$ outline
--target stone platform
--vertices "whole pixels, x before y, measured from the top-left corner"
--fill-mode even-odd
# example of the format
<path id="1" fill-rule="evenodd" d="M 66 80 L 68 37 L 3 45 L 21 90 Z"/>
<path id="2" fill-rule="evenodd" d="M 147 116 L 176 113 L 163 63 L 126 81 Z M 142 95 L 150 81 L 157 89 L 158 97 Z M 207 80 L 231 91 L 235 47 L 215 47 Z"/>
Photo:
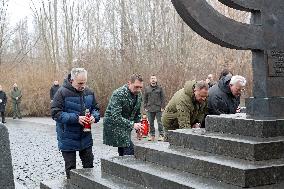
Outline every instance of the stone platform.
<path id="1" fill-rule="evenodd" d="M 135 156 L 106 158 L 101 159 L 101 169 L 91 169 L 73 170 L 71 174 L 71 180 L 65 188 L 128 188 L 140 188 L 175 189 L 191 188 L 194 189 L 235 189 L 239 188 L 270 189 L 284 189 L 284 136 L 283 132 L 284 124 L 283 120 L 257 120 L 247 119 L 245 114 L 235 114 L 233 115 L 209 116 L 206 119 L 206 127 L 205 132 L 196 132 L 190 129 L 182 129 L 168 132 L 168 142 L 147 142 L 135 143 Z M 53 188 L 51 184 L 45 183 L 44 188 Z"/>

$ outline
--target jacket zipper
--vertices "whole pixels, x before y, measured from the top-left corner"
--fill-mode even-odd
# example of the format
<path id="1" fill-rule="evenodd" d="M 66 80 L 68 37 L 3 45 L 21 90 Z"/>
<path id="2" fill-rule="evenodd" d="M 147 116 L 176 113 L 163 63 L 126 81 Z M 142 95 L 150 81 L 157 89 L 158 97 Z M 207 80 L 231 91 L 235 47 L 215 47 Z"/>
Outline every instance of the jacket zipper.
<path id="1" fill-rule="evenodd" d="M 84 109 L 83 104 L 83 94 L 82 96 L 83 92 L 81 92 L 80 95 L 80 105 L 81 113 L 79 114 L 83 114 L 83 107 Z M 81 131 L 80 140 L 80 148 L 81 150 L 83 145 L 82 142 L 82 133 Z M 81 128 L 82 130 L 82 127 L 80 124 Z"/>

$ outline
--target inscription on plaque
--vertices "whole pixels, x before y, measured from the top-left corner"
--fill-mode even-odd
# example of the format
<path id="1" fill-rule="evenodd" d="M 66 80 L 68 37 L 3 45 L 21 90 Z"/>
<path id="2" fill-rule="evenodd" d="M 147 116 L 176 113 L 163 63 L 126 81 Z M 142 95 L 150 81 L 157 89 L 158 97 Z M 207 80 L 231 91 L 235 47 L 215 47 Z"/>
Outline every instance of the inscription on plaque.
<path id="1" fill-rule="evenodd" d="M 271 50 L 273 51 L 268 51 L 268 60 L 269 72 L 269 76 L 276 77 L 284 77 L 284 51 L 277 51 Z"/>

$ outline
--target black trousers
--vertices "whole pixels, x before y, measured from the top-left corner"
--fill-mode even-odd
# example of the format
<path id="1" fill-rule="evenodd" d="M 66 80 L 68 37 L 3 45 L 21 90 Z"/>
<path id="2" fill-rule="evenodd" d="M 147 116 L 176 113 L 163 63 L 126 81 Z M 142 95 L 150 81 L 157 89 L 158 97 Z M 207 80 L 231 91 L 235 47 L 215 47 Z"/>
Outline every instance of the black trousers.
<path id="1" fill-rule="evenodd" d="M 76 169 L 76 151 L 62 151 L 62 153 L 65 163 L 65 168 L 67 179 L 70 179 L 70 170 L 72 169 Z M 94 167 L 93 164 L 94 157 L 92 151 L 92 147 L 90 147 L 83 150 L 79 151 L 79 155 L 82 162 L 83 168 L 92 168 Z"/>
<path id="2" fill-rule="evenodd" d="M 5 123 L 5 112 L 1 112 L 2 123 Z"/>
<path id="3" fill-rule="evenodd" d="M 130 146 L 128 147 L 118 147 L 118 152 L 119 156 L 130 155 L 134 155 L 134 146 L 132 141 L 130 141 Z"/>

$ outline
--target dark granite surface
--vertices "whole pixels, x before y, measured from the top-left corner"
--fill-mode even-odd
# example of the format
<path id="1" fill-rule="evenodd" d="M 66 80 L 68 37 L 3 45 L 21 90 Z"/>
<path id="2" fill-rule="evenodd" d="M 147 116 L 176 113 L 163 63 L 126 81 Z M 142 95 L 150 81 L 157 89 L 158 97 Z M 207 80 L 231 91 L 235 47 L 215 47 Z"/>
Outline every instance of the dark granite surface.
<path id="1" fill-rule="evenodd" d="M 283 108 L 284 102 L 284 44 L 284 38 L 283 34 L 284 30 L 284 1 L 282 0 L 265 1 L 259 0 L 218 0 L 222 3 L 228 6 L 239 10 L 246 11 L 251 13 L 251 23 L 241 23 L 235 20 L 229 18 L 221 14 L 210 5 L 207 0 L 171 0 L 178 13 L 188 26 L 201 36 L 211 42 L 227 48 L 252 50 L 253 90 L 252 98 L 246 100 L 247 112 L 252 118 L 260 118 L 267 117 L 276 119 L 279 118 L 284 118 Z"/>
<path id="2" fill-rule="evenodd" d="M 1 123 L 0 124 L 0 168 L 0 188 L 11 189 L 15 188 L 14 178 L 13 173 L 12 160 L 11 156 L 10 143 L 8 130 L 6 126 Z"/>
<path id="3" fill-rule="evenodd" d="M 181 129 L 177 130 L 168 132 L 168 141 L 171 145 L 176 146 L 180 146 L 206 152 L 244 159 L 251 160 L 256 160 L 256 161 L 273 159 L 284 158 L 284 137 L 260 138 L 228 134 L 206 132 L 202 134 L 197 133 L 191 129 Z"/>
<path id="4" fill-rule="evenodd" d="M 141 160 L 147 161 L 161 165 L 166 166 L 202 176 L 212 178 L 243 187 L 249 187 L 277 183 L 283 180 L 284 170 L 284 160 L 282 159 L 263 161 L 250 161 L 227 157 L 199 151 L 177 147 L 169 147 L 168 143 L 147 143 L 135 146 L 135 157 Z"/>
<path id="5" fill-rule="evenodd" d="M 242 135 L 246 136 L 261 137 L 265 138 L 270 137 L 284 136 L 284 119 L 266 119 L 264 120 L 252 119 L 248 116 L 245 114 L 242 113 L 238 114 L 223 114 L 218 116 L 216 115 L 211 115 L 206 117 L 206 124 L 205 122 L 206 131 L 213 132 L 227 133 L 234 134 Z"/>

